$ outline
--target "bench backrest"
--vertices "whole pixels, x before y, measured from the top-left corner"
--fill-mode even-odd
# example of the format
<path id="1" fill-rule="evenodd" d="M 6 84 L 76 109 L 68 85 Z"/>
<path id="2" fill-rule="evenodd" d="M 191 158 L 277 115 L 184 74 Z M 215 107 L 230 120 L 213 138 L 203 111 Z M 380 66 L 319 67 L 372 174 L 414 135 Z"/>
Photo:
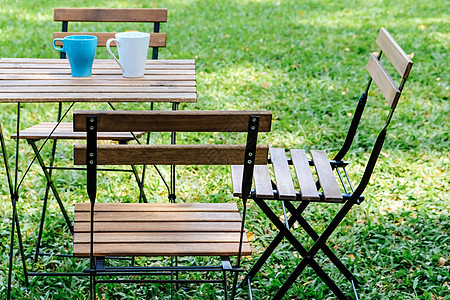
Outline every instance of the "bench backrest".
<path id="1" fill-rule="evenodd" d="M 121 22 L 144 23 L 154 23 L 154 28 L 151 32 L 149 46 L 153 48 L 153 52 L 152 59 L 158 59 L 158 49 L 161 47 L 166 47 L 166 33 L 160 33 L 160 23 L 167 22 L 167 9 L 116 9 L 110 8 L 106 9 L 100 8 L 54 8 L 54 21 L 58 21 L 62 22 L 62 28 L 61 32 L 53 32 L 53 39 L 58 38 L 63 38 L 69 35 L 76 35 L 87 34 L 97 36 L 98 40 L 97 46 L 102 47 L 106 46 L 106 41 L 110 38 L 114 38 L 116 32 L 68 32 L 68 22 Z M 113 41 L 110 46 L 116 46 Z M 66 53 L 61 53 L 63 59 Z M 58 41 L 55 45 L 62 45 Z"/>

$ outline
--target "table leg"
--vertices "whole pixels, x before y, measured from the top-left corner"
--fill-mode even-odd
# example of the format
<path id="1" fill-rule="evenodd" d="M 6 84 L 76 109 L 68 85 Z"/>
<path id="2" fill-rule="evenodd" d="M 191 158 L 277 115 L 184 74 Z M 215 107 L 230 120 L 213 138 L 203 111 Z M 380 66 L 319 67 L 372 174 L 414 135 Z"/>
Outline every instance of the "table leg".
<path id="1" fill-rule="evenodd" d="M 14 188 L 13 185 L 8 161 L 8 157 L 6 149 L 3 132 L 0 123 L 0 140 L 7 177 L 12 205 L 13 210 L 11 232 L 8 275 L 7 292 L 7 299 L 9 300 L 11 297 L 12 273 L 13 256 L 14 242 L 14 230 L 16 227 L 18 236 L 19 246 L 19 251 L 20 249 L 26 288 L 29 284 L 28 277 L 21 233 L 19 220 L 17 214 L 17 209 L 18 191 L 19 187 L 18 182 L 18 167 L 19 145 L 19 135 L 17 135 L 16 142 L 15 165 L 16 163 L 15 173 L 15 177 Z M 18 103 L 17 110 L 17 129 L 21 128 L 20 127 L 20 103 Z"/>

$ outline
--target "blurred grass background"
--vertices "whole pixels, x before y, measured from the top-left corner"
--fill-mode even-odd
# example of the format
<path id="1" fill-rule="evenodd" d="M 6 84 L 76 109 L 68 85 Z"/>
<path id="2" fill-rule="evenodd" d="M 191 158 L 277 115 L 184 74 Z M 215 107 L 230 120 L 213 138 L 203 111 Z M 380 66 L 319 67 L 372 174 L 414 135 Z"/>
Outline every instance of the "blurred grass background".
<path id="1" fill-rule="evenodd" d="M 341 146 L 358 99 L 368 79 L 365 69 L 369 54 L 378 49 L 375 40 L 380 27 L 386 27 L 415 63 L 389 132 L 382 154 L 366 194 L 366 201 L 351 212 L 330 240 L 330 245 L 365 285 L 359 289 L 361 299 L 450 299 L 449 262 L 449 111 L 448 96 L 449 2 L 427 0 L 411 1 L 357 1 L 229 0 L 108 1 L 0 0 L 0 57 L 24 57 L 57 58 L 59 54 L 51 48 L 52 31 L 60 31 L 60 24 L 53 21 L 52 7 L 169 8 L 169 21 L 161 27 L 168 36 L 167 48 L 160 51 L 160 58 L 174 59 L 195 58 L 197 63 L 198 104 L 181 104 L 185 110 L 206 109 L 217 110 L 234 109 L 271 110 L 275 116 L 272 133 L 261 135 L 262 142 L 276 146 L 326 149 L 332 156 Z M 29 268 L 64 271 L 87 268 L 86 262 L 45 256 L 38 265 L 32 263 L 32 247 L 35 242 L 45 183 L 38 166 L 34 164 L 22 188 L 19 209 Z M 179 169 L 177 194 L 180 201 L 195 201 L 209 196 L 205 201 L 232 201 L 228 168 L 199 168 Z M 18 299 L 87 299 L 88 281 L 82 278 L 35 278 L 29 290 L 24 290 L 19 257 L 16 252 L 14 268 L 14 296 Z M 374 89 L 357 137 L 347 159 L 356 163 L 350 171 L 355 181 L 359 178 L 385 116 L 384 101 Z M 253 281 L 255 299 L 270 299 L 300 258 L 288 244 L 283 244 Z M 0 172 L 0 212 L 2 219 L 0 227 L 0 299 L 6 296 L 8 246 L 12 213 L 4 168 Z M 103 299 L 170 299 L 170 285 L 115 285 L 107 284 L 99 290 Z M 56 204 L 52 200 L 45 226 L 47 233 L 44 242 L 49 252 L 71 253 L 71 239 Z M 250 203 L 247 231 L 252 239 L 255 256 L 244 261 L 247 268 L 269 242 L 276 231 L 254 204 Z M 107 174 L 101 177 L 100 201 L 114 201 L 119 197 L 132 202 L 136 197 L 135 186 L 130 174 Z M 312 270 L 307 269 L 287 294 L 289 299 L 335 299 Z M 57 185 L 70 212 L 75 202 L 86 201 L 84 173 L 72 172 L 57 172 Z M 56 120 L 57 105 L 39 104 L 23 104 L 21 129 L 46 120 Z M 208 285 L 196 285 L 177 291 L 176 299 L 223 299 L 223 293 Z M 335 210 L 334 206 L 320 205 L 306 212 L 314 228 L 320 231 Z M 167 201 L 167 192 L 154 171 L 149 171 L 146 188 L 153 201 Z M 15 131 L 16 104 L 2 104 L 1 123 L 7 138 Z M 319 260 L 350 296 L 351 290 L 348 284 L 326 259 L 319 256 Z M 71 164 L 72 143 L 63 143 L 58 158 L 59 164 Z M 140 24 L 106 24 L 109 30 L 152 30 Z M 24 170 L 31 159 L 31 148 L 22 142 L 20 171 Z M 92 24 L 70 24 L 69 30 L 102 30 L 101 25 Z M 14 160 L 14 142 L 8 139 L 7 143 L 11 164 Z M 107 58 L 106 49 L 98 48 L 97 57 Z M 247 292 L 243 289 L 238 296 L 247 300 Z M 158 104 L 156 109 L 169 109 L 169 105 Z M 199 263 L 196 259 L 187 258 L 187 263 Z M 146 108 L 140 104 L 133 104 L 133 108 Z M 208 142 L 218 136 L 204 138 Z"/>

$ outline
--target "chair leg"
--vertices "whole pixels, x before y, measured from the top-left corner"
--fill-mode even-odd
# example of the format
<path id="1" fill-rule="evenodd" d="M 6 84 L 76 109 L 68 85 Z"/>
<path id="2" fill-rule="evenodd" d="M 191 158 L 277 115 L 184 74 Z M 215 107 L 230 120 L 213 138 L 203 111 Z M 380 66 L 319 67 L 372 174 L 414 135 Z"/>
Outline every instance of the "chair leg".
<path id="1" fill-rule="evenodd" d="M 323 243 L 321 249 L 324 253 L 341 272 L 350 282 L 354 282 L 357 285 L 361 284 L 354 276 L 339 259 L 327 245 Z M 299 214 L 291 202 L 286 202 L 286 206 L 288 210 L 299 224 L 311 238 L 315 241 L 320 237 L 309 224 L 302 216 L 300 212 Z"/>
<path id="2" fill-rule="evenodd" d="M 50 184 L 47 182 L 46 188 L 43 201 L 43 205 L 41 214 L 41 218 L 39 228 L 36 244 L 35 254 L 34 258 L 34 262 L 37 263 L 40 250 L 41 239 L 42 237 L 45 218 L 48 200 L 50 189 Z M 50 161 L 50 167 L 54 166 L 53 165 L 56 151 L 56 148 L 57 140 L 53 140 L 52 151 Z M 49 174 L 50 176 L 52 175 L 52 171 L 50 168 Z"/>
<path id="3" fill-rule="evenodd" d="M 271 221 L 278 229 L 282 235 L 288 239 L 288 240 L 300 254 L 303 258 L 300 264 L 310 265 L 316 273 L 327 285 L 334 293 L 338 295 L 343 293 L 331 279 L 323 270 L 313 258 L 311 255 L 311 251 L 312 251 L 314 247 L 308 252 L 285 226 L 263 200 L 259 199 L 255 199 L 255 203 L 264 211 L 266 215 Z M 288 280 L 280 289 L 276 295 L 274 299 L 281 299 L 303 270 L 298 267 L 296 269 L 297 272 L 295 278 L 291 275 Z M 316 243 L 315 247 L 319 247 L 314 254 L 321 248 Z M 323 241 L 325 232 L 322 237 L 318 239 Z M 341 211 L 345 208 L 345 204 L 341 210 Z M 332 231 L 328 233 L 331 234 Z M 330 229 L 331 223 L 329 227 Z M 328 236 L 324 239 L 328 238 Z"/>
<path id="4" fill-rule="evenodd" d="M 40 250 L 41 238 L 42 238 L 44 225 L 45 218 L 47 206 L 48 198 L 49 185 L 47 185 L 43 201 L 43 204 L 41 214 L 41 218 L 39 226 L 38 234 L 36 242 L 35 253 L 34 258 L 34 262 L 37 263 Z"/>
<path id="5" fill-rule="evenodd" d="M 252 290 L 251 285 L 251 277 L 249 277 L 248 280 L 249 296 L 249 299 L 252 300 L 253 300 Z"/>
<path id="6" fill-rule="evenodd" d="M 300 275 L 308 264 L 313 268 L 313 262 L 315 263 L 314 257 L 332 233 L 344 218 L 354 204 L 354 201 L 348 200 L 344 205 L 319 238 L 315 242 L 315 243 L 305 257 L 303 255 L 303 259 L 276 294 L 274 299 L 281 299 L 290 287 Z M 339 299 L 348 299 L 342 292 L 339 288 L 335 289 L 328 285 L 327 281 L 322 278 L 322 280 L 326 283 Z M 332 281 L 330 283 L 334 284 Z"/>
<path id="7" fill-rule="evenodd" d="M 223 270 L 223 285 L 225 296 L 225 300 L 228 300 L 228 296 L 227 279 L 227 271 L 225 270 Z M 233 300 L 234 300 L 234 298 L 236 282 L 233 284 L 232 299 Z M 237 282 L 237 277 L 236 280 Z"/>
<path id="8" fill-rule="evenodd" d="M 244 279 L 240 284 L 241 286 L 250 279 L 254 277 L 258 272 L 273 252 L 282 240 L 284 238 L 284 234 L 280 231 L 272 241 L 257 261 Z M 297 209 L 298 213 L 301 214 L 305 210 L 309 203 L 310 202 L 303 201 Z M 288 227 L 292 227 L 296 220 L 295 219 L 293 214 L 288 221 Z"/>

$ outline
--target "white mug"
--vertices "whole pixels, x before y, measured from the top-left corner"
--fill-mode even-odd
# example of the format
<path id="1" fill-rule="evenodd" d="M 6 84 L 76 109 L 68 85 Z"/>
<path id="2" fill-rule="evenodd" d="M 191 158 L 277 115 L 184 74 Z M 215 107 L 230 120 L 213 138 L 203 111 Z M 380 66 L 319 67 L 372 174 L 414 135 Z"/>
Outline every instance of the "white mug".
<path id="1" fill-rule="evenodd" d="M 114 58 L 121 68 L 123 77 L 143 77 L 145 69 L 150 38 L 150 34 L 141 32 L 122 32 L 115 34 L 115 38 L 112 38 L 107 41 L 106 46 L 108 53 Z M 112 52 L 111 53 L 110 44 L 114 40 L 118 49 L 119 58 L 118 60 Z"/>

